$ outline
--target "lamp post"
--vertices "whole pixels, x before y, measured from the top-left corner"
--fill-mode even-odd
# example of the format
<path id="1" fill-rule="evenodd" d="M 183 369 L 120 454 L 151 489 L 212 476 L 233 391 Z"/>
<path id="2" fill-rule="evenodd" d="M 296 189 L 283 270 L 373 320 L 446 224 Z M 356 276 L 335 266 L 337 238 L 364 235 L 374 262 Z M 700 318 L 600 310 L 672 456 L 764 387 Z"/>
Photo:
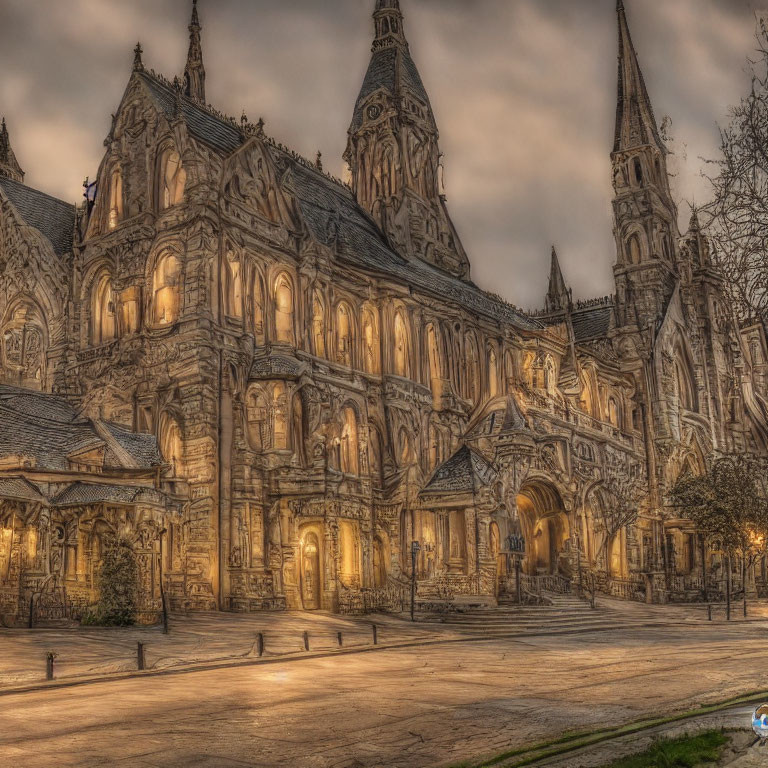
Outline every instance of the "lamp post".
<path id="1" fill-rule="evenodd" d="M 417 556 L 421 548 L 421 547 L 418 541 L 412 541 L 411 550 L 411 602 L 410 609 L 411 621 L 415 621 L 414 613 L 415 609 L 416 581 L 416 566 Z"/>
<path id="2" fill-rule="evenodd" d="M 168 615 L 163 582 L 163 536 L 167 533 L 167 529 L 163 528 L 159 533 L 160 552 L 159 565 L 160 594 L 161 598 L 163 625 L 163 634 L 168 634 Z"/>

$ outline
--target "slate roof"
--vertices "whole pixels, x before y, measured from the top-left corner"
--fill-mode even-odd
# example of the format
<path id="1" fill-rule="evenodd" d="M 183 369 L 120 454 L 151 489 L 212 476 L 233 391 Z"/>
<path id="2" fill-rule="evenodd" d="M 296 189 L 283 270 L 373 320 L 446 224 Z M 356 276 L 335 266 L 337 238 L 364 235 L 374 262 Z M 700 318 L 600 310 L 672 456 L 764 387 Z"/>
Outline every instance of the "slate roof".
<path id="1" fill-rule="evenodd" d="M 606 336 L 610 328 L 613 309 L 613 305 L 599 305 L 583 310 L 575 310 L 571 317 L 576 343 L 604 337 Z"/>
<path id="2" fill-rule="evenodd" d="M 46 502 L 45 496 L 41 493 L 37 487 L 22 477 L 4 477 L 0 479 L 0 498 L 9 499 L 16 499 L 35 502 Z"/>
<path id="3" fill-rule="evenodd" d="M 393 46 L 374 51 L 360 91 L 356 103 L 350 130 L 357 130 L 363 122 L 363 105 L 372 94 L 381 88 L 388 90 L 390 94 L 395 95 L 397 89 L 398 69 L 400 84 L 411 90 L 425 105 L 430 106 L 430 102 L 419 73 L 407 47 L 397 46 Z"/>
<path id="4" fill-rule="evenodd" d="M 103 503 L 130 504 L 142 503 L 164 504 L 166 499 L 165 495 L 155 489 L 138 486 L 128 486 L 88 483 L 78 481 L 69 486 L 51 499 L 51 505 L 59 507 Z"/>
<path id="5" fill-rule="evenodd" d="M 234 152 L 243 142 L 243 135 L 239 129 L 223 118 L 217 116 L 188 98 L 182 96 L 178 101 L 181 109 L 181 116 L 193 137 L 224 153 Z M 145 85 L 163 113 L 170 122 L 176 118 L 177 94 L 173 88 L 148 72 L 136 73 Z"/>
<path id="6" fill-rule="evenodd" d="M 91 421 L 80 416 L 74 407 L 63 397 L 0 384 L 0 464 L 3 457 L 20 457 L 28 459 L 31 466 L 54 471 L 70 470 L 69 457 L 83 452 L 105 448 L 105 466 L 120 467 L 119 462 L 99 434 Z M 134 434 L 116 425 L 106 424 L 110 433 L 130 453 L 139 468 L 148 468 L 160 465 L 162 461 L 155 436 Z"/>
<path id="7" fill-rule="evenodd" d="M 464 444 L 455 454 L 437 469 L 430 480 L 419 495 L 432 495 L 457 494 L 475 491 L 490 484 L 497 478 L 498 474 L 491 464 L 484 458 Z"/>
<path id="8" fill-rule="evenodd" d="M 36 229 L 50 241 L 56 255 L 65 255 L 72 251 L 75 216 L 75 206 L 48 195 L 33 188 L 5 177 L 0 177 L 0 188 L 26 224 Z"/>
<path id="9" fill-rule="evenodd" d="M 377 271 L 434 294 L 440 298 L 455 302 L 471 310 L 527 330 L 543 329 L 544 325 L 496 297 L 486 293 L 472 283 L 462 281 L 419 259 L 408 261 L 393 251 L 373 220 L 360 208 L 349 189 L 299 161 L 288 152 L 270 145 L 275 157 L 290 166 L 294 189 L 303 215 L 312 235 L 323 244 L 333 243 L 340 258 L 360 268 Z M 183 96 L 180 100 L 182 115 L 193 137 L 224 153 L 233 152 L 242 145 L 244 138 L 240 130 L 221 116 L 217 116 Z M 173 88 L 148 72 L 138 72 L 140 77 L 164 114 L 171 120 L 176 115 L 177 93 Z M 402 57 L 403 72 L 414 88 L 423 86 L 407 50 Z M 393 49 L 384 49 L 374 54 L 372 62 L 384 53 L 392 54 Z M 380 82 L 378 74 L 373 80 Z"/>

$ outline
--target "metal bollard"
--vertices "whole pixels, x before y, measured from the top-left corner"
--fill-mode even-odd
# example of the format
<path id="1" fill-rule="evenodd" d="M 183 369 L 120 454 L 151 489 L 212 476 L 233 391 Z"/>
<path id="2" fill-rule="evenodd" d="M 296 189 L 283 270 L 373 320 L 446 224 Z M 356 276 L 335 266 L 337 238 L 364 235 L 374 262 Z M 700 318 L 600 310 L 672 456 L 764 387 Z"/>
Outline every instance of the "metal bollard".
<path id="1" fill-rule="evenodd" d="M 303 634 L 303 639 L 305 652 L 310 650 L 309 635 L 309 634 L 306 630 Z"/>
<path id="2" fill-rule="evenodd" d="M 710 604 L 709 603 L 707 607 L 708 609 L 708 620 L 711 621 L 712 621 L 712 605 Z"/>
<path id="3" fill-rule="evenodd" d="M 341 647 L 343 646 L 343 641 L 342 632 L 340 631 L 338 632 L 337 633 L 337 638 L 338 646 Z"/>
<path id="4" fill-rule="evenodd" d="M 29 610 L 28 629 L 32 629 L 34 625 L 34 595 L 30 597 Z"/>
<path id="5" fill-rule="evenodd" d="M 52 652 L 48 652 L 46 656 L 46 680 L 50 681 L 54 679 L 54 661 L 56 654 Z"/>
<path id="6" fill-rule="evenodd" d="M 259 657 L 263 656 L 264 652 L 264 637 L 263 633 L 258 633 L 257 640 L 257 651 Z"/>
<path id="7" fill-rule="evenodd" d="M 145 648 L 144 643 L 138 641 L 137 646 L 137 666 L 139 671 L 145 670 Z"/>
<path id="8" fill-rule="evenodd" d="M 373 645 L 377 645 L 378 643 L 377 630 L 377 626 L 376 624 L 372 624 L 372 633 Z"/>

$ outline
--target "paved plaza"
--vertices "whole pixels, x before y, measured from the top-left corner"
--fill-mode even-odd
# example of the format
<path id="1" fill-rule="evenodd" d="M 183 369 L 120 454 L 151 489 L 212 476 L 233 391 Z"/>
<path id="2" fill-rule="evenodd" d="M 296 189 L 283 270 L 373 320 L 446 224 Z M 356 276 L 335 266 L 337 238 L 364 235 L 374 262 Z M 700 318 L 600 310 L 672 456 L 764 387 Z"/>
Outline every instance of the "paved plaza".
<path id="1" fill-rule="evenodd" d="M 303 768 L 350 768 L 447 766 L 484 757 L 571 731 L 618 725 L 768 687 L 765 659 L 768 620 L 727 623 L 696 620 L 699 614 L 671 609 L 666 614 L 656 609 L 618 619 L 612 631 L 596 627 L 516 637 L 494 636 L 474 641 L 460 626 L 420 622 L 413 628 L 393 617 L 381 634 L 403 632 L 402 641 L 419 645 L 320 658 L 287 657 L 273 662 L 126 679 L 0 696 L 0 753 L 8 764 L 32 768 L 58 766 L 289 766 Z M 297 630 L 311 619 L 326 630 L 334 623 L 369 627 L 371 622 L 301 614 L 282 618 Z M 243 620 L 243 640 L 258 617 L 230 617 Z M 8 631 L 1 636 L 5 649 L 17 642 Z M 650 621 L 655 616 L 669 616 L 669 621 Z"/>

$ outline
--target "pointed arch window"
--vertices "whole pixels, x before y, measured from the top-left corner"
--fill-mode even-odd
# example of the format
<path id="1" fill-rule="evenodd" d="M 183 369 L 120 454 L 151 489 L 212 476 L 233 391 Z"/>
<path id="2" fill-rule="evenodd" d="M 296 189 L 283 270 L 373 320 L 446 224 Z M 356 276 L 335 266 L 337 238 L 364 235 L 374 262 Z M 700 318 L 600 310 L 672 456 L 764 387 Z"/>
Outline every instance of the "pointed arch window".
<path id="1" fill-rule="evenodd" d="M 429 382 L 432 392 L 434 400 L 437 400 L 441 394 L 442 368 L 442 361 L 440 353 L 437 332 L 434 325 L 429 325 L 427 329 L 427 345 L 429 373 Z"/>
<path id="2" fill-rule="evenodd" d="M 109 194 L 108 229 L 114 229 L 123 218 L 123 185 L 122 174 L 119 167 L 115 167 L 110 175 Z"/>
<path id="3" fill-rule="evenodd" d="M 337 352 L 336 359 L 338 363 L 347 366 L 352 366 L 353 358 L 353 346 L 354 342 L 353 323 L 350 306 L 345 302 L 343 302 L 338 305 L 336 313 L 337 335 Z"/>
<path id="4" fill-rule="evenodd" d="M 103 273 L 93 282 L 91 306 L 91 344 L 99 345 L 115 339 L 117 334 L 115 300 L 112 285 L 111 276 L 107 273 Z"/>
<path id="5" fill-rule="evenodd" d="M 253 278 L 251 284 L 252 314 L 253 329 L 257 344 L 263 344 L 265 339 L 264 336 L 264 283 L 260 272 L 254 266 L 253 273 Z"/>
<path id="6" fill-rule="evenodd" d="M 285 382 L 277 382 L 272 387 L 271 410 L 272 432 L 272 447 L 276 450 L 288 450 L 289 434 L 288 405 Z"/>
<path id="7" fill-rule="evenodd" d="M 689 411 L 696 411 L 696 406 L 695 395 L 691 375 L 688 366 L 683 359 L 679 357 L 675 362 L 675 370 L 676 384 L 680 407 Z"/>
<path id="8" fill-rule="evenodd" d="M 46 361 L 47 355 L 45 330 L 45 319 L 33 305 L 26 303 L 20 303 L 14 309 L 2 329 L 2 376 L 5 380 L 21 386 L 37 390 L 43 390 L 46 377 Z"/>
<path id="9" fill-rule="evenodd" d="M 186 173 L 179 153 L 174 147 L 168 147 L 160 154 L 159 169 L 159 209 L 163 210 L 174 206 L 183 200 L 186 183 Z"/>
<path id="10" fill-rule="evenodd" d="M 480 369 L 477 343 L 473 333 L 468 333 L 465 339 L 465 348 L 467 375 L 466 379 L 465 390 L 466 397 L 474 406 L 478 403 L 480 392 Z"/>
<path id="11" fill-rule="evenodd" d="M 175 322 L 179 316 L 180 296 L 181 262 L 174 253 L 167 253 L 158 258 L 153 275 L 153 320 L 156 325 L 169 325 Z"/>
<path id="12" fill-rule="evenodd" d="M 233 251 L 228 251 L 225 256 L 223 267 L 224 301 L 225 299 L 225 313 L 230 317 L 239 319 L 243 317 L 243 286 L 242 263 L 241 259 Z"/>
<path id="13" fill-rule="evenodd" d="M 411 373 L 410 366 L 410 346 L 408 329 L 402 311 L 398 310 L 395 315 L 394 322 L 394 362 L 395 374 L 404 378 L 410 378 Z"/>
<path id="14" fill-rule="evenodd" d="M 488 354 L 488 372 L 489 384 L 488 388 L 489 396 L 492 399 L 496 397 L 499 393 L 498 380 L 498 362 L 496 352 L 494 348 L 490 346 Z"/>
<path id="15" fill-rule="evenodd" d="M 608 402 L 608 418 L 611 425 L 617 428 L 620 426 L 620 416 L 618 403 L 614 397 L 609 397 Z"/>
<path id="16" fill-rule="evenodd" d="M 363 362 L 365 371 L 371 374 L 379 374 L 381 370 L 380 361 L 380 346 L 378 324 L 377 316 L 372 308 L 366 307 L 363 312 L 363 316 L 364 358 Z"/>
<path id="17" fill-rule="evenodd" d="M 276 341 L 287 344 L 294 345 L 295 341 L 294 321 L 295 317 L 293 284 L 291 279 L 286 273 L 282 273 L 277 278 L 275 282 L 274 300 L 275 306 L 275 321 Z"/>
<path id="18" fill-rule="evenodd" d="M 312 351 L 315 356 L 323 358 L 326 356 L 326 331 L 325 304 L 320 291 L 316 290 L 313 293 L 312 316 Z"/>
<path id="19" fill-rule="evenodd" d="M 166 463 L 171 465 L 173 477 L 180 477 L 183 473 L 183 443 L 181 431 L 178 422 L 172 417 L 164 413 L 160 420 L 160 427 L 159 442 L 162 455 Z"/>

